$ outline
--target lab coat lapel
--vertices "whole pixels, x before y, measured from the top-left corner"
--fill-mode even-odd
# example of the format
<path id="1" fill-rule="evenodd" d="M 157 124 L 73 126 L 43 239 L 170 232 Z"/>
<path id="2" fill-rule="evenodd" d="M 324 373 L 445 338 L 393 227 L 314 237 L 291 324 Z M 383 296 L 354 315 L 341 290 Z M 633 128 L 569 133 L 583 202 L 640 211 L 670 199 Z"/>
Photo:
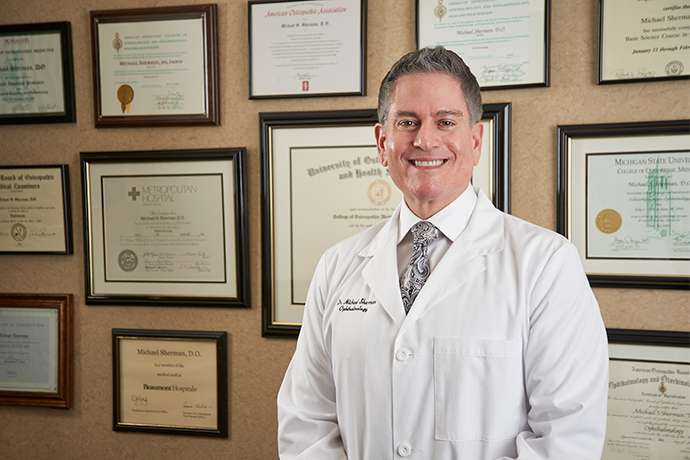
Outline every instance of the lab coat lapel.
<path id="1" fill-rule="evenodd" d="M 504 241 L 504 225 L 502 213 L 495 209 L 493 205 L 481 191 L 476 189 L 478 199 L 467 227 L 456 239 L 434 269 L 418 296 L 407 317 L 408 322 L 415 321 L 436 304 L 461 286 L 468 280 L 486 269 L 484 262 L 485 256 L 502 250 Z"/>
<path id="2" fill-rule="evenodd" d="M 397 245 L 399 206 L 389 220 L 367 246 L 360 251 L 359 255 L 368 259 L 367 263 L 362 272 L 365 281 L 370 287 L 383 308 L 395 323 L 400 327 L 405 319 L 405 315 L 399 286 L 397 262 Z"/>

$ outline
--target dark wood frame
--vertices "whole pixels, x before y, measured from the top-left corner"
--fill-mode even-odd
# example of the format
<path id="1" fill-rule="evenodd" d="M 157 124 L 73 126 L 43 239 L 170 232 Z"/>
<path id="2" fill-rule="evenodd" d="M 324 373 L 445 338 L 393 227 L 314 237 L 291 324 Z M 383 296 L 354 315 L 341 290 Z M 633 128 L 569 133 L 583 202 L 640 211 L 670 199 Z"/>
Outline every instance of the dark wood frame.
<path id="1" fill-rule="evenodd" d="M 72 407 L 73 399 L 73 294 L 36 294 L 18 293 L 16 294 L 0 294 L 0 308 L 37 308 L 56 309 L 58 314 L 57 323 L 57 350 L 58 388 L 55 393 L 24 391 L 8 391 L 0 390 L 0 405 L 36 406 L 68 409 Z"/>
<path id="2" fill-rule="evenodd" d="M 73 238 L 71 212 L 70 182 L 69 177 L 69 165 L 42 165 L 20 166 L 16 165 L 10 166 L 0 166 L 0 170 L 7 169 L 24 169 L 39 168 L 43 169 L 50 168 L 54 168 L 59 169 L 62 176 L 62 199 L 65 246 L 65 251 L 0 251 L 0 254 L 54 254 L 67 255 L 73 253 Z"/>
<path id="3" fill-rule="evenodd" d="M 373 138 L 373 127 L 378 121 L 376 109 L 337 111 L 259 113 L 261 144 L 261 200 L 262 236 L 262 337 L 297 337 L 302 325 L 275 322 L 274 275 L 273 255 L 274 251 L 274 224 L 272 204 L 273 198 L 272 173 L 272 140 L 270 134 L 271 128 L 288 127 L 324 127 L 324 128 L 371 125 Z M 483 121 L 493 121 L 495 129 L 492 141 L 494 146 L 493 157 L 493 200 L 496 207 L 508 212 L 510 205 L 510 161 L 511 103 L 506 103 L 484 104 Z"/>
<path id="4" fill-rule="evenodd" d="M 248 47 L 249 65 L 248 69 L 249 99 L 256 99 L 297 98 L 324 97 L 357 96 L 362 96 L 366 95 L 366 88 L 367 82 L 366 78 L 367 48 L 367 0 L 359 0 L 361 4 L 360 30 L 358 35 L 360 40 L 361 45 L 359 63 L 360 63 L 360 90 L 355 92 L 295 94 L 254 95 L 252 82 L 253 80 L 253 61 L 255 61 L 252 42 L 252 8 L 254 4 L 281 3 L 294 3 L 298 0 L 253 0 L 248 2 Z"/>
<path id="5" fill-rule="evenodd" d="M 117 329 L 113 328 L 112 334 L 113 384 L 113 430 L 136 432 L 221 437 L 228 438 L 228 367 L 227 332 L 200 331 L 150 330 L 128 329 Z M 193 341 L 216 341 L 217 373 L 217 400 L 218 408 L 217 429 L 193 428 L 157 425 L 129 424 L 120 422 L 120 370 L 121 356 L 118 344 L 120 340 L 129 339 L 133 340 L 146 338 L 163 340 L 168 339 L 179 339 Z"/>
<path id="6" fill-rule="evenodd" d="M 21 34 L 28 35 L 34 33 L 58 32 L 60 36 L 62 63 L 61 75 L 65 113 L 47 113 L 43 115 L 30 114 L 26 115 L 0 115 L 0 124 L 25 124 L 48 123 L 69 123 L 76 122 L 76 109 L 71 29 L 70 22 L 54 22 L 48 23 L 13 25 L 6 25 L 0 26 L 0 36 L 7 35 Z"/>
<path id="7" fill-rule="evenodd" d="M 216 4 L 116 10 L 91 11 L 90 15 L 93 74 L 94 108 L 95 124 L 96 128 L 105 127 L 143 127 L 166 126 L 220 125 L 219 69 L 218 64 L 218 13 Z M 205 35 L 204 39 L 206 51 L 205 60 L 206 68 L 206 90 L 207 98 L 206 103 L 207 113 L 201 114 L 122 116 L 111 116 L 103 117 L 102 112 L 98 31 L 98 23 L 161 21 L 203 18 Z"/>
<path id="8" fill-rule="evenodd" d="M 489 90 L 497 90 L 540 87 L 546 87 L 550 86 L 549 80 L 550 70 L 550 20 L 551 0 L 544 0 L 544 61 L 543 63 L 544 67 L 543 82 L 511 85 L 481 86 L 482 91 Z M 420 49 L 419 38 L 420 33 L 419 14 L 420 0 L 415 0 L 415 49 Z M 456 51 L 459 56 L 463 57 L 462 52 Z"/>
<path id="9" fill-rule="evenodd" d="M 246 188 L 246 148 L 226 148 L 220 149 L 154 151 L 111 152 L 86 152 L 80 154 L 83 196 L 86 293 L 85 304 L 98 305 L 137 305 L 158 306 L 162 305 L 189 306 L 249 307 L 248 222 Z M 235 260 L 237 295 L 224 297 L 136 295 L 103 295 L 93 292 L 92 286 L 93 278 L 93 266 L 91 250 L 92 238 L 90 231 L 90 222 L 92 218 L 90 211 L 90 196 L 88 172 L 89 165 L 93 163 L 128 164 L 135 168 L 137 163 L 154 162 L 161 162 L 181 164 L 223 160 L 232 162 L 234 186 L 234 216 L 225 215 L 224 219 L 233 218 L 235 227 Z M 234 242 L 225 242 L 229 245 Z"/>
<path id="10" fill-rule="evenodd" d="M 690 134 L 690 120 L 675 120 L 671 121 L 578 125 L 565 125 L 557 127 L 558 147 L 557 213 L 557 232 L 570 239 L 569 230 L 569 206 L 572 198 L 569 194 L 570 160 L 570 143 L 572 139 L 581 138 L 610 138 L 628 136 L 658 136 L 684 134 Z M 650 276 L 615 274 L 591 274 L 587 273 L 591 287 L 649 288 L 656 289 L 678 289 L 685 290 L 690 289 L 690 278 L 682 276 Z"/>

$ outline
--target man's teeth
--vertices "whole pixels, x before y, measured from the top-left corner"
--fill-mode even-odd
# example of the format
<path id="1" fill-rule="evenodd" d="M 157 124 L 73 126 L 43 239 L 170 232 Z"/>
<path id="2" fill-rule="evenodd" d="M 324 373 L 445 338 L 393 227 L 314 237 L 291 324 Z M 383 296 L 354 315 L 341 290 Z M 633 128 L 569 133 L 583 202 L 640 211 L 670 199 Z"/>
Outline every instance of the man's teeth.
<path id="1" fill-rule="evenodd" d="M 441 165 L 443 162 L 443 160 L 425 161 L 419 161 L 413 160 L 413 164 L 416 166 L 424 167 L 437 166 Z"/>

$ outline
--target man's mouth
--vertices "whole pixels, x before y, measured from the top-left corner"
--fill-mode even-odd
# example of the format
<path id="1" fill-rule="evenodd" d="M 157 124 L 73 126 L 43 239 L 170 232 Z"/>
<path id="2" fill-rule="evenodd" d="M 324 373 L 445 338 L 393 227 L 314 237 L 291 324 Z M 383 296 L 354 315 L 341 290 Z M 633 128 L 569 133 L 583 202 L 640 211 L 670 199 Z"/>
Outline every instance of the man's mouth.
<path id="1" fill-rule="evenodd" d="M 445 162 L 447 160 L 433 160 L 429 161 L 425 160 L 411 160 L 411 163 L 416 166 L 421 167 L 428 167 L 439 166 Z"/>

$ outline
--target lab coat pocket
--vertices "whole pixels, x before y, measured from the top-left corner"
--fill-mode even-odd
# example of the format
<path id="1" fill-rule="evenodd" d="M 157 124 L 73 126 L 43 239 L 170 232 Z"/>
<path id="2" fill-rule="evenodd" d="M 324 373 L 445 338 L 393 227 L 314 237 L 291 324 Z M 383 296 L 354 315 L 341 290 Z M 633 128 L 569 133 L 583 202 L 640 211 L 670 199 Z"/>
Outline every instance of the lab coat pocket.
<path id="1" fill-rule="evenodd" d="M 523 426 L 525 418 L 525 404 L 522 365 L 522 339 L 498 340 L 456 337 L 435 337 L 434 342 L 434 373 L 435 435 L 437 440 L 454 441 L 494 441 L 516 436 Z"/>

